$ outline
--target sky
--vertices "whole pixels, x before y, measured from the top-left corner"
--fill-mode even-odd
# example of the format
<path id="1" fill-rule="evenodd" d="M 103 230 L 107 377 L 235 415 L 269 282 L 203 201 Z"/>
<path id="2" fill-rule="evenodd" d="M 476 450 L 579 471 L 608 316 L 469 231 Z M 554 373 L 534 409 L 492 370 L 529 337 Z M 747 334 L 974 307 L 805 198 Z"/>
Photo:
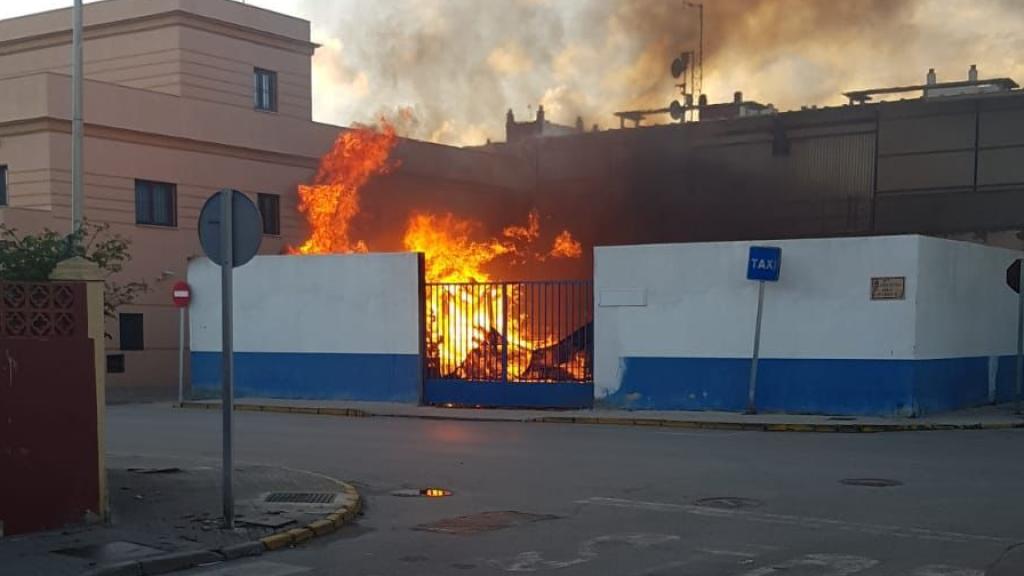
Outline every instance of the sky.
<path id="1" fill-rule="evenodd" d="M 613 111 L 667 106 L 679 93 L 667 69 L 674 56 L 697 46 L 697 12 L 678 0 L 248 0 L 250 4 L 311 20 L 313 41 L 322 45 L 314 58 L 314 119 L 343 126 L 388 117 L 403 135 L 456 145 L 471 145 L 504 138 L 505 110 L 512 109 L 518 119 L 530 119 L 542 103 L 550 120 L 571 125 L 580 115 L 587 126 L 617 127 Z M 928 68 L 936 67 L 940 81 L 965 79 L 969 65 L 978 64 L 982 77 L 1024 76 L 1024 0 L 705 0 L 705 55 L 704 89 L 712 102 L 730 100 L 734 91 L 742 90 L 746 97 L 787 110 L 806 105 L 842 105 L 844 90 L 922 83 Z M 71 0 L 0 0 L 0 18 L 68 6 Z"/>

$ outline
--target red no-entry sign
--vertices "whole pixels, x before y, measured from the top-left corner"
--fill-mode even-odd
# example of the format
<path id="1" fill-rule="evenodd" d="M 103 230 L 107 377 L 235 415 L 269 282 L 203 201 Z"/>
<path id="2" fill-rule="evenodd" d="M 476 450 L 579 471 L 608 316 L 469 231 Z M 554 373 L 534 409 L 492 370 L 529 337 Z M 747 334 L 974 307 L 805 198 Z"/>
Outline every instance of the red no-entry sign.
<path id="1" fill-rule="evenodd" d="M 182 308 L 188 306 L 191 298 L 191 292 L 190 287 L 186 282 L 180 281 L 173 286 L 172 293 L 173 302 L 176 307 Z"/>

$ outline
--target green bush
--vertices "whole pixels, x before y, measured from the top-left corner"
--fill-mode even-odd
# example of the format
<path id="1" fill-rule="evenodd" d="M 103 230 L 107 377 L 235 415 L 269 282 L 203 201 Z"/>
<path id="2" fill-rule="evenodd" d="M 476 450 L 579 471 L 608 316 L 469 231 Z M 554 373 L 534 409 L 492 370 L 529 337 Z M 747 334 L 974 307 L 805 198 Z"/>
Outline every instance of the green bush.
<path id="1" fill-rule="evenodd" d="M 120 306 L 130 304 L 142 293 L 149 289 L 146 283 L 137 281 L 121 283 L 110 279 L 123 270 L 125 264 L 131 260 L 130 241 L 122 236 L 110 233 L 108 225 L 93 225 L 85 222 L 78 232 L 70 235 L 63 235 L 48 229 L 38 234 L 19 235 L 15 229 L 0 224 L 0 280 L 38 282 L 47 280 L 60 261 L 76 256 L 80 256 L 98 265 L 105 275 L 105 315 L 113 317 Z"/>

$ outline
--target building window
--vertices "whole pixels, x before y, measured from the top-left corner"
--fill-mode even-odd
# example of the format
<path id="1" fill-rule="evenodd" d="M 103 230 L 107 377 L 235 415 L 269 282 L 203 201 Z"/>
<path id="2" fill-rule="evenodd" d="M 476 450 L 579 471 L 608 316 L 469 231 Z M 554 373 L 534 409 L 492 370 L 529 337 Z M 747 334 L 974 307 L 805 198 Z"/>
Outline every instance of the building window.
<path id="1" fill-rule="evenodd" d="M 120 350 L 127 351 L 135 351 L 144 349 L 143 327 L 143 314 L 139 313 L 120 313 L 119 318 L 120 346 Z"/>
<path id="2" fill-rule="evenodd" d="M 176 226 L 176 186 L 172 184 L 141 180 L 136 180 L 135 184 L 136 216 L 136 223 L 141 224 L 172 227 Z"/>
<path id="3" fill-rule="evenodd" d="M 106 357 L 106 373 L 117 374 L 125 372 L 125 358 L 124 354 L 108 354 Z"/>
<path id="4" fill-rule="evenodd" d="M 254 71 L 254 102 L 256 110 L 273 111 L 277 112 L 277 73 L 272 71 L 256 68 Z"/>
<path id="5" fill-rule="evenodd" d="M 262 218 L 262 229 L 264 234 L 271 235 L 280 235 L 280 198 L 278 194 L 257 194 L 258 207 Z"/>
<path id="6" fill-rule="evenodd" d="M 8 206 L 7 178 L 8 169 L 6 165 L 0 165 L 0 206 Z"/>

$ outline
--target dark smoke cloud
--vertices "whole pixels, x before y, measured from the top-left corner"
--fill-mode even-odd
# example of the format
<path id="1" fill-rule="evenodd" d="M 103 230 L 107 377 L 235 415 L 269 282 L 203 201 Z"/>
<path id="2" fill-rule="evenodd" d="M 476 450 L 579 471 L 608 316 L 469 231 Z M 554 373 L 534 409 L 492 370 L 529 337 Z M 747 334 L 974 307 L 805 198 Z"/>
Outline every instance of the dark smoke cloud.
<path id="1" fill-rule="evenodd" d="M 325 44 L 316 57 L 317 109 L 323 120 L 346 123 L 371 120 L 378 116 L 399 117 L 398 126 L 409 136 L 456 144 L 481 143 L 487 137 L 502 139 L 505 109 L 513 108 L 521 119 L 533 115 L 526 107 L 544 103 L 553 121 L 571 125 L 579 114 L 589 124 L 615 125 L 615 110 L 665 106 L 676 94 L 667 66 L 677 52 L 697 47 L 697 12 L 674 0 L 304 0 L 307 13 L 313 14 L 315 39 Z M 804 104 L 841 104 L 841 90 L 918 81 L 928 67 L 939 67 L 958 79 L 976 61 L 990 75 L 1012 74 L 1020 65 L 999 50 L 1022 45 L 1020 0 L 705 0 L 705 89 L 713 101 L 729 99 L 733 90 L 744 90 L 747 96 L 788 109 Z M 971 21 L 990 25 L 963 29 Z"/>

